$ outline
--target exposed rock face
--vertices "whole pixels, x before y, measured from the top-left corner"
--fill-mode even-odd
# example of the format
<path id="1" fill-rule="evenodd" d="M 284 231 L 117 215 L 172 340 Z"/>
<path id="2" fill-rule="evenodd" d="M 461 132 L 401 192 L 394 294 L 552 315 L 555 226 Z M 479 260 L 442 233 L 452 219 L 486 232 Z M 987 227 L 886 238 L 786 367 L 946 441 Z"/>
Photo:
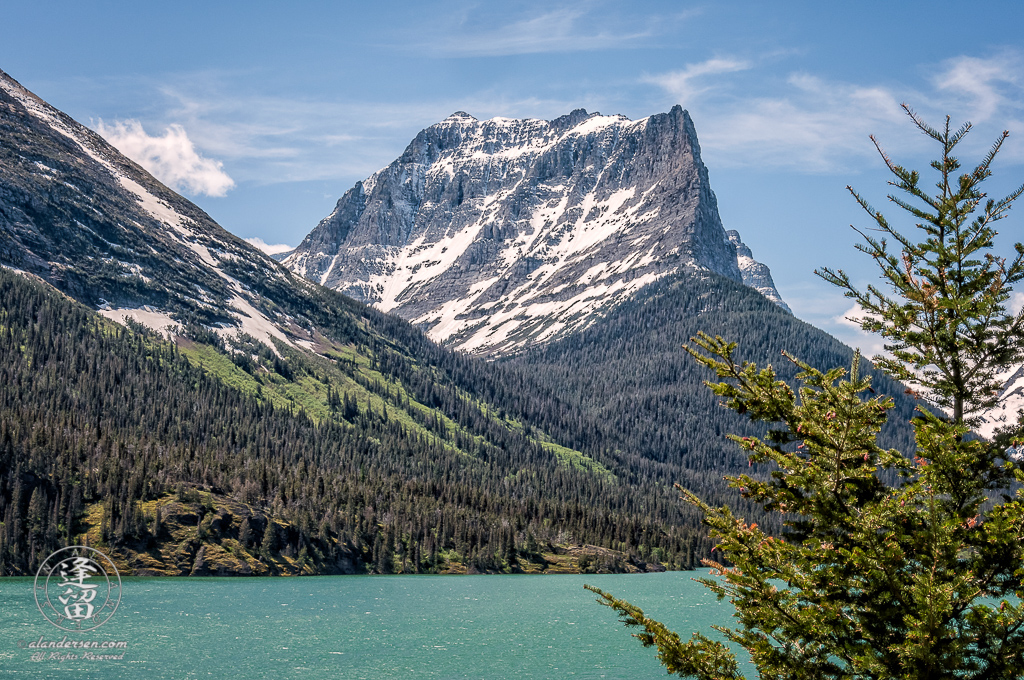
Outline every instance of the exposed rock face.
<path id="1" fill-rule="evenodd" d="M 227 339 L 244 332 L 273 346 L 274 339 L 297 344 L 289 334 L 292 320 L 282 313 L 283 299 L 301 297 L 309 285 L 242 240 L 225 231 L 200 209 L 169 189 L 97 135 L 36 96 L 0 70 L 0 265 L 30 272 L 79 300 L 100 309 L 102 314 L 122 322 L 128 317 L 158 330 L 193 323 L 205 324 Z"/>
<path id="2" fill-rule="evenodd" d="M 497 118 L 481 122 L 461 111 L 419 133 L 398 160 L 346 192 L 333 210 L 284 261 L 286 266 L 312 280 L 354 296 L 424 326 L 432 338 L 473 353 L 508 353 L 583 327 L 599 312 L 662 276 L 686 268 L 707 269 L 741 282 L 743 277 L 734 246 L 725 235 L 689 114 L 680 107 L 637 121 L 578 110 L 552 121 Z"/>
<path id="3" fill-rule="evenodd" d="M 735 230 L 730 230 L 726 232 L 730 241 L 736 248 L 737 263 L 742 276 L 742 280 L 745 285 L 758 291 L 768 299 L 780 306 L 788 312 L 793 313 L 783 300 L 775 287 L 769 268 L 763 264 L 754 260 L 750 248 L 742 242 L 739 233 Z"/>

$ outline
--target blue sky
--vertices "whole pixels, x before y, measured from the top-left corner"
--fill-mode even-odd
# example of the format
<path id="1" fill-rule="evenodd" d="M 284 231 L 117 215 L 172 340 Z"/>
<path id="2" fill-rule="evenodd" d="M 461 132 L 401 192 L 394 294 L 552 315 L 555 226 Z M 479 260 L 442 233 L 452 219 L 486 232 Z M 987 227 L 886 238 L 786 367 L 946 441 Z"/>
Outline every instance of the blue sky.
<path id="1" fill-rule="evenodd" d="M 397 157 L 417 131 L 461 109 L 481 119 L 496 116 L 552 118 L 576 108 L 640 118 L 681 103 L 693 116 L 724 224 L 739 231 L 758 259 L 770 266 L 781 293 L 800 317 L 870 351 L 876 347 L 841 320 L 851 304 L 812 274 L 817 265 L 847 269 L 861 285 L 876 280 L 870 261 L 852 249 L 857 238 L 848 225 L 870 226 L 844 188 L 849 183 L 884 208 L 887 176 L 867 135 L 874 133 L 898 162 L 923 169 L 934 152 L 897 106 L 904 100 L 937 125 L 946 114 L 976 124 L 961 154 L 966 161 L 977 159 L 1003 128 L 1013 133 L 991 180 L 993 195 L 1024 182 L 1024 11 L 1018 3 L 900 2 L 856 2 L 551 2 L 235 3 L 19 2 L 5 6 L 0 68 L 60 109 L 107 135 L 238 235 L 294 245 L 327 213 L 344 190 Z M 1023 238 L 1021 207 L 1003 224 L 1006 241 Z"/>

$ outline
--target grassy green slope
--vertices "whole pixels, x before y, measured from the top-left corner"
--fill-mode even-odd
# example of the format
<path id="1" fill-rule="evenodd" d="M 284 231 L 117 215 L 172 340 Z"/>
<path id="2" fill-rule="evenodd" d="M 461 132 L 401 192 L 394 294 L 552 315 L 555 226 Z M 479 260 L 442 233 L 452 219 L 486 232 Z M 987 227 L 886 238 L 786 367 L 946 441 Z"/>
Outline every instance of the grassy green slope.
<path id="1" fill-rule="evenodd" d="M 28 573 L 52 548 L 85 538 L 110 550 L 129 572 L 157 574 L 396 572 L 461 570 L 502 571 L 566 567 L 541 558 L 580 544 L 595 544 L 612 557 L 595 562 L 610 570 L 634 569 L 651 558 L 686 567 L 696 546 L 696 527 L 652 519 L 643 511 L 651 499 L 619 484 L 614 472 L 555 442 L 539 430 L 521 425 L 444 379 L 444 371 L 407 356 L 414 385 L 382 373 L 381 356 L 393 356 L 399 345 L 368 330 L 362 343 L 339 344 L 318 336 L 312 352 L 242 340 L 229 351 L 201 329 L 187 331 L 172 343 L 138 326 L 119 327 L 42 284 L 0 269 L 0 567 L 3 573 Z"/>

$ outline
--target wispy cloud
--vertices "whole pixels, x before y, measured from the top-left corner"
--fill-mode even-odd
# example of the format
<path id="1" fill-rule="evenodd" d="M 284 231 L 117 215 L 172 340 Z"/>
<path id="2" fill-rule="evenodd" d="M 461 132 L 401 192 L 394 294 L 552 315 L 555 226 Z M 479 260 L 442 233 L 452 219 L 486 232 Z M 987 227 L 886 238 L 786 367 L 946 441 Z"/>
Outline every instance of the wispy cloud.
<path id="1" fill-rule="evenodd" d="M 707 116 L 702 129 L 702 146 L 721 152 L 722 160 L 731 164 L 781 165 L 814 172 L 836 170 L 850 158 L 874 154 L 867 140 L 869 136 L 903 121 L 899 98 L 883 86 L 867 87 L 827 81 L 798 72 L 787 79 L 785 96 L 732 101 L 716 115 Z"/>
<path id="2" fill-rule="evenodd" d="M 224 172 L 222 162 L 199 155 L 182 125 L 176 124 L 169 125 L 160 136 L 149 135 L 138 120 L 130 119 L 107 125 L 101 119 L 96 126 L 97 131 L 124 154 L 139 164 L 163 182 L 177 190 L 212 196 L 224 196 L 235 184 L 233 179 Z"/>
<path id="3" fill-rule="evenodd" d="M 268 244 L 258 237 L 254 237 L 243 239 L 246 241 L 268 255 L 274 255 L 290 251 L 294 249 L 294 246 L 283 244 Z"/>
<path id="4" fill-rule="evenodd" d="M 418 130 L 462 109 L 481 119 L 495 116 L 552 118 L 576 108 L 642 116 L 681 102 L 694 116 L 706 160 L 715 167 L 774 167 L 801 172 L 830 173 L 870 167 L 878 161 L 867 136 L 874 132 L 894 155 L 928 148 L 923 137 L 910 135 L 898 102 L 906 100 L 920 107 L 923 113 L 945 112 L 979 121 L 984 114 L 1005 124 L 1009 113 L 1011 131 L 1024 111 L 1020 82 L 1013 69 L 1020 57 L 1010 52 L 988 59 L 961 57 L 933 66 L 933 78 L 923 78 L 917 91 L 892 83 L 848 83 L 797 71 L 778 80 L 768 77 L 788 54 L 720 55 L 659 73 L 638 74 L 625 82 L 575 85 L 554 96 L 520 95 L 497 86 L 469 93 L 391 101 L 269 94 L 264 91 L 239 91 L 237 73 L 192 73 L 159 83 L 145 83 L 158 116 L 144 118 L 147 128 L 169 130 L 159 137 L 147 136 L 135 120 L 107 130 L 127 149 L 134 141 L 136 157 L 178 158 L 171 168 L 188 167 L 191 158 L 193 177 L 213 179 L 202 184 L 210 191 L 224 193 L 227 173 L 238 182 L 268 183 L 339 180 L 342 185 L 375 172 L 399 155 Z M 556 9 L 511 24 L 490 42 L 495 49 L 539 49 L 557 36 L 587 39 L 603 34 L 591 25 L 597 13 L 584 9 Z M 542 17 L 548 33 L 526 39 L 527 27 Z M 1003 158 L 1024 157 L 1015 135 Z M 983 146 L 992 139 L 981 129 L 968 141 Z M 184 182 L 183 176 L 165 171 L 168 182 Z M 218 186 L 216 172 L 203 176 L 202 167 L 224 173 Z M 619 38 L 644 32 L 622 30 Z"/>
<path id="5" fill-rule="evenodd" d="M 805 73 L 794 73 L 775 88 L 775 96 L 747 95 L 745 87 L 757 73 L 752 61 L 727 57 L 718 57 L 671 72 L 643 77 L 641 81 L 658 86 L 693 113 L 699 128 L 702 148 L 711 155 L 719 166 L 781 166 L 814 172 L 833 170 L 851 155 L 862 156 L 872 151 L 865 141 L 868 135 L 900 119 L 899 100 L 886 87 L 830 82 Z M 738 83 L 728 75 L 754 71 L 737 77 Z"/>
<path id="6" fill-rule="evenodd" d="M 681 70 L 641 77 L 641 82 L 653 84 L 690 109 L 698 125 L 702 147 L 718 166 L 773 166 L 809 172 L 843 171 L 875 154 L 867 135 L 876 134 L 891 151 L 912 153 L 926 146 L 922 138 L 906 135 L 906 119 L 899 105 L 904 100 L 923 110 L 926 118 L 948 113 L 961 120 L 983 123 L 996 120 L 1012 129 L 1024 127 L 1020 121 L 1024 106 L 1024 77 L 1020 77 L 1022 58 L 1013 51 L 989 58 L 960 56 L 937 65 L 929 87 L 922 89 L 888 83 L 860 84 L 825 79 L 805 72 L 793 72 L 783 81 L 766 85 L 758 82 L 760 74 L 753 60 L 721 57 L 687 66 Z M 984 145 L 991 141 L 985 131 L 972 137 L 966 146 Z M 1024 150 L 1009 150 L 1005 157 L 1022 157 Z"/>
<path id="7" fill-rule="evenodd" d="M 594 17 L 588 10 L 592 3 L 561 8 L 545 10 L 538 14 L 502 25 L 496 28 L 478 28 L 473 22 L 464 20 L 460 24 L 442 33 L 441 37 L 433 36 L 430 42 L 416 45 L 429 53 L 451 56 L 467 57 L 586 51 L 616 48 L 640 47 L 656 32 L 649 23 L 642 27 L 627 27 L 620 21 L 609 21 L 607 16 Z M 687 15 L 677 15 L 673 21 L 685 19 Z M 609 25 L 616 25 L 619 30 L 608 30 Z"/>
<path id="8" fill-rule="evenodd" d="M 950 60 L 945 63 L 946 68 L 933 78 L 933 83 L 938 91 L 960 99 L 970 118 L 976 122 L 986 121 L 1007 108 L 1020 110 L 1023 96 L 1021 71 L 1024 66 L 1024 61 L 1018 53 L 1005 52 L 995 57 L 985 58 L 962 56 Z"/>
<path id="9" fill-rule="evenodd" d="M 189 84 L 162 85 L 160 92 L 167 100 L 164 117 L 184 123 L 196 145 L 206 153 L 226 160 L 238 180 L 267 183 L 346 179 L 354 182 L 376 171 L 398 156 L 419 130 L 461 109 L 477 117 L 559 115 L 592 103 L 585 100 L 557 100 L 532 97 L 516 98 L 488 91 L 462 97 L 408 102 L 336 101 L 241 93 L 224 96 L 215 78 L 205 83 L 195 79 Z"/>
<path id="10" fill-rule="evenodd" d="M 706 76 L 742 71 L 751 68 L 750 63 L 744 60 L 729 58 L 714 58 L 699 63 L 686 65 L 683 69 L 663 74 L 643 77 L 642 81 L 658 85 L 674 96 L 678 102 L 686 106 L 691 106 L 698 96 L 712 89 L 715 85 L 707 80 Z"/>

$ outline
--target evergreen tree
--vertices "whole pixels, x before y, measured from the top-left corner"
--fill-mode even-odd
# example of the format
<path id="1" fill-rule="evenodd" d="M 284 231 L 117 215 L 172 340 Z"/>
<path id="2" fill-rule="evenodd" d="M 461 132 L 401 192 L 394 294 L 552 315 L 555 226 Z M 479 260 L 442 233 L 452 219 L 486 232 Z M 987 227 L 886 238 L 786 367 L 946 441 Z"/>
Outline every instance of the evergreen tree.
<path id="1" fill-rule="evenodd" d="M 893 163 L 872 137 L 895 180 L 890 182 L 911 198 L 890 195 L 888 199 L 914 216 L 926 238 L 918 243 L 900 233 L 856 191 L 849 189 L 857 201 L 874 220 L 879 230 L 898 244 L 899 252 L 893 252 L 884 238 L 878 239 L 858 230 L 866 243 L 857 247 L 878 262 L 883 278 L 897 297 L 892 298 L 874 286 L 858 291 L 844 272 L 823 268 L 819 274 L 826 280 L 844 289 L 868 314 L 859 321 L 864 330 L 879 333 L 891 343 L 885 346 L 893 357 L 874 356 L 875 363 L 902 382 L 922 387 L 930 401 L 951 411 L 953 421 L 971 423 L 970 416 L 995 405 L 1001 385 L 998 375 L 1024 357 L 1024 312 L 1015 316 L 1005 312 L 1012 285 L 1024 278 L 1024 245 L 1016 244 L 1017 255 L 1010 263 L 990 253 L 996 233 L 993 224 L 1002 218 L 1024 190 L 1024 186 L 999 201 L 989 199 L 979 186 L 991 175 L 990 166 L 1009 133 L 1004 132 L 974 171 L 954 177 L 961 164 L 951 152 L 971 127 L 969 123 L 952 132 L 948 116 L 943 130 L 933 129 L 905 106 L 907 112 L 920 130 L 943 146 L 942 158 L 931 165 L 940 173 L 939 194 L 931 197 L 919 186 L 920 174 Z M 925 205 L 919 207 L 907 201 L 915 199 Z"/>
<path id="2" fill-rule="evenodd" d="M 540 551 L 540 547 L 532 531 L 527 533 L 525 544 L 525 551 L 531 561 L 535 560 L 539 557 Z"/>
<path id="3" fill-rule="evenodd" d="M 266 559 L 271 559 L 274 553 L 278 548 L 278 537 L 277 530 L 272 520 L 268 517 L 266 521 L 266 527 L 261 541 L 260 550 L 262 556 Z"/>
<path id="4" fill-rule="evenodd" d="M 879 149 L 903 196 L 889 198 L 913 216 L 925 239 L 919 243 L 897 231 L 855 191 L 854 196 L 901 252 L 891 253 L 885 240 L 866 236 L 862 249 L 877 261 L 894 298 L 873 287 L 858 292 L 841 271 L 822 270 L 823 278 L 842 287 L 870 314 L 861 325 L 886 337 L 891 357 L 878 358 L 881 368 L 919 388 L 946 416 L 921 407 L 913 420 L 917 447 L 914 456 L 878 446 L 876 439 L 893 401 L 883 396 L 865 397 L 871 382 L 859 374 L 859 357 L 849 370 L 822 371 L 789 356 L 801 370 L 795 391 L 772 370 L 734 359 L 735 344 L 701 334 L 689 351 L 723 380 L 711 387 L 734 410 L 771 425 L 765 437 L 733 437 L 754 463 L 773 462 L 777 467 L 766 482 L 746 475 L 730 478 L 732 485 L 769 512 L 787 515 L 786 531 L 780 539 L 685 490 L 683 498 L 700 509 L 729 566 L 706 561 L 720 578 L 701 581 L 735 606 L 740 627 L 718 629 L 748 651 L 762 678 L 1012 678 L 1024 674 L 1024 493 L 1006 494 L 1005 488 L 1024 482 L 1024 474 L 997 444 L 968 435 L 972 416 L 993 405 L 997 376 L 1020 359 L 1023 315 L 1006 313 L 1011 285 L 1024 277 L 1024 245 L 1010 262 L 992 255 L 995 222 L 1003 216 L 1024 187 L 1000 201 L 986 200 L 981 188 L 1006 133 L 976 168 L 956 177 L 959 163 L 951 152 L 971 127 L 932 129 L 908 108 L 907 112 L 920 130 L 943 146 L 941 159 L 931 164 L 939 172 L 938 195 L 929 197 L 919 186 L 919 174 L 895 164 Z M 735 657 L 725 645 L 697 633 L 687 642 L 632 604 L 588 586 L 630 626 L 645 646 L 654 646 L 669 672 L 704 678 L 740 678 Z"/>
<path id="5" fill-rule="evenodd" d="M 503 538 L 502 551 L 502 559 L 506 566 L 510 568 L 514 567 L 516 564 L 516 550 L 514 540 L 510 529 L 508 535 Z"/>
<path id="6" fill-rule="evenodd" d="M 248 548 L 252 540 L 252 532 L 250 523 L 248 517 L 243 518 L 243 519 L 239 529 L 238 541 L 243 548 Z"/>

